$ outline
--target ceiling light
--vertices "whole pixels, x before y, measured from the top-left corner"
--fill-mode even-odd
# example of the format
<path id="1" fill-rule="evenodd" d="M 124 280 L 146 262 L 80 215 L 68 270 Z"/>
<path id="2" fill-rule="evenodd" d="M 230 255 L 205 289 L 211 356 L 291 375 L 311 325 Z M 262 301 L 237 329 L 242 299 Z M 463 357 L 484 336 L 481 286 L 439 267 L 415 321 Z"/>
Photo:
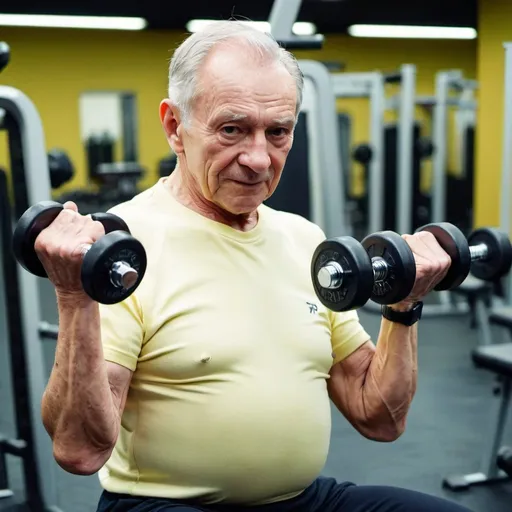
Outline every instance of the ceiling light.
<path id="1" fill-rule="evenodd" d="M 299 36 L 308 36 L 316 34 L 316 27 L 313 23 L 305 22 L 294 22 L 292 30 L 293 34 Z M 191 32 L 191 33 L 199 31 L 212 24 L 218 22 L 218 20 L 194 19 L 188 22 L 186 26 L 187 31 Z M 240 20 L 244 23 L 252 26 L 264 32 L 271 32 L 271 27 L 269 22 L 255 21 L 246 21 Z"/>
<path id="2" fill-rule="evenodd" d="M 128 30 L 141 30 L 147 27 L 147 22 L 144 18 L 126 17 L 84 16 L 44 15 L 5 14 L 0 14 L 0 26 L 60 28 L 97 29 Z"/>
<path id="3" fill-rule="evenodd" d="M 466 27 L 418 26 L 380 25 L 353 25 L 348 28 L 348 32 L 351 36 L 358 37 L 383 38 L 403 38 L 426 39 L 475 39 L 477 36 L 477 32 L 474 28 Z"/>

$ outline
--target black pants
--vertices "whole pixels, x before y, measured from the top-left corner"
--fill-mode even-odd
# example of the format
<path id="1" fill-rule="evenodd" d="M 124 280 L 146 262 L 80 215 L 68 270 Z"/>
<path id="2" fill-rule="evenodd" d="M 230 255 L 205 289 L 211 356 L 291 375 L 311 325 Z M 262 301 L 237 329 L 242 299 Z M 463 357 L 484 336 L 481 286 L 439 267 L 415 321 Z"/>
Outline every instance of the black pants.
<path id="1" fill-rule="evenodd" d="M 320 477 L 298 497 L 279 503 L 253 507 L 244 507 L 229 505 L 205 506 L 187 502 L 166 499 L 142 498 L 105 492 L 101 496 L 97 512 L 254 512 L 469 512 L 469 509 L 442 499 L 421 493 L 393 487 L 375 486 L 357 486 L 351 483 L 338 483 L 332 478 Z"/>

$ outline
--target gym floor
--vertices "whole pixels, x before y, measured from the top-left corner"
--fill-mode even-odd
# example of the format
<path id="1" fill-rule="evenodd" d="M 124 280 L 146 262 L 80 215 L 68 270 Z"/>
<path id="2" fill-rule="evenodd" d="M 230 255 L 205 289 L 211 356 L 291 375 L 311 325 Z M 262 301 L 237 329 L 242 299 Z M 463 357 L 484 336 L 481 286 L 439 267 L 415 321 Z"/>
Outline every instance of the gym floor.
<path id="1" fill-rule="evenodd" d="M 410 414 L 406 433 L 396 443 L 382 444 L 363 439 L 334 409 L 331 451 L 323 473 L 343 481 L 347 480 L 362 484 L 399 486 L 441 496 L 465 505 L 475 512 L 510 512 L 512 496 L 512 484 L 501 484 L 488 487 L 479 487 L 460 493 L 454 493 L 441 489 L 442 478 L 448 474 L 476 472 L 479 468 L 490 418 L 493 376 L 484 371 L 474 369 L 470 357 L 470 351 L 478 342 L 477 331 L 470 329 L 468 317 L 425 318 L 420 322 L 419 347 L 419 380 L 417 393 Z M 68 475 L 49 459 L 48 464 L 57 474 L 59 497 L 58 505 L 63 512 L 94 512 L 100 492 L 97 476 L 83 477 Z M 0 402 L 3 412 L 0 416 L 0 434 L 15 436 L 13 407 L 6 340 L 3 298 L 0 294 Z M 23 502 L 23 484 L 20 462 L 9 457 L 8 463 L 10 484 L 15 494 L 13 498 L 0 500 L 0 511 L 24 510 L 14 504 Z M 53 289 L 46 281 L 41 281 L 41 300 L 43 318 L 51 322 L 57 321 Z M 362 311 L 360 316 L 363 323 L 376 340 L 380 322 L 379 317 Z M 44 341 L 45 362 L 48 374 L 53 360 L 55 342 Z M 510 422 L 506 440 L 512 442 Z"/>

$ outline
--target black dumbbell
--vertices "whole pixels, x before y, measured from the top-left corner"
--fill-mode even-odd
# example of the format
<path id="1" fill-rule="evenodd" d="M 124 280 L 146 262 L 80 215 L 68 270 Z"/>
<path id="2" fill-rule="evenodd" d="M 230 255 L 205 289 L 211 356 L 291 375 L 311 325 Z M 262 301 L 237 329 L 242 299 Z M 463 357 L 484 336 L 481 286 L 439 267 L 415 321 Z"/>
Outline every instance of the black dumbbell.
<path id="1" fill-rule="evenodd" d="M 442 248 L 451 257 L 451 265 L 445 278 L 435 287 L 435 291 L 449 290 L 458 287 L 467 277 L 470 272 L 478 279 L 489 281 L 495 280 L 505 275 L 510 271 L 512 264 L 512 245 L 509 238 L 505 233 L 493 228 L 480 228 L 471 233 L 467 239 L 459 228 L 449 223 L 434 223 L 419 228 L 416 232 L 427 231 L 432 233 Z"/>
<path id="2" fill-rule="evenodd" d="M 416 267 L 413 253 L 406 241 L 399 235 L 390 231 L 384 231 L 367 236 L 361 243 L 350 236 L 346 236 L 325 240 L 316 249 L 311 262 L 311 275 L 315 291 L 322 304 L 334 311 L 345 311 L 363 306 L 370 299 L 379 304 L 393 304 L 405 299 L 413 289 L 416 277 Z"/>
<path id="3" fill-rule="evenodd" d="M 144 248 L 141 243 L 132 236 L 126 223 L 120 217 L 107 213 L 98 213 L 91 215 L 92 219 L 101 222 L 104 227 L 106 234 L 86 249 L 81 268 L 81 279 L 84 290 L 93 300 L 103 304 L 113 304 L 123 301 L 137 289 L 145 273 L 147 265 L 147 258 Z M 43 201 L 29 208 L 20 218 L 15 228 L 13 236 L 13 250 L 16 260 L 29 272 L 39 277 L 48 278 L 47 274 L 36 253 L 34 247 L 37 236 L 54 221 L 63 209 L 63 204 L 52 201 Z"/>

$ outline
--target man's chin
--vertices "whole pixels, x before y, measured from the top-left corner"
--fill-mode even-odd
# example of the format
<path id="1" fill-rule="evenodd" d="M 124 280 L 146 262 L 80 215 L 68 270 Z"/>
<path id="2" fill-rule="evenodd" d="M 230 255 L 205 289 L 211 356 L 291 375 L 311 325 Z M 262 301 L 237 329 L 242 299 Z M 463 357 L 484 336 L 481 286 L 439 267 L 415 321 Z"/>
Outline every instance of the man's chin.
<path id="1" fill-rule="evenodd" d="M 263 203 L 264 199 L 258 200 L 244 201 L 225 204 L 218 205 L 225 210 L 225 211 L 234 216 L 242 216 L 249 215 L 257 210 L 262 203 Z"/>

